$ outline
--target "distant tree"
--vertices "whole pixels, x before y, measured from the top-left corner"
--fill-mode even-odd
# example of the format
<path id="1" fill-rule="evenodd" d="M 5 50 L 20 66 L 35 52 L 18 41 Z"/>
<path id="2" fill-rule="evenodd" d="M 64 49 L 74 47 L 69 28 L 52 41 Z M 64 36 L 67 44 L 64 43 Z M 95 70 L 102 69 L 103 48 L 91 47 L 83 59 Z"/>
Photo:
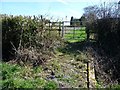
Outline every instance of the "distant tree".
<path id="1" fill-rule="evenodd" d="M 89 6 L 84 8 L 84 14 L 83 15 L 86 20 L 91 23 L 92 22 L 97 19 L 97 15 L 99 8 L 98 10 L 98 6 L 94 5 L 96 6 Z"/>
<path id="2" fill-rule="evenodd" d="M 80 24 L 81 20 L 79 19 L 75 19 L 77 18 L 73 19 L 73 25 L 76 26 L 80 26 Z"/>
<path id="3" fill-rule="evenodd" d="M 84 15 L 82 15 L 80 19 L 80 25 L 85 26 L 86 19 Z"/>
<path id="4" fill-rule="evenodd" d="M 72 15 L 70 22 L 71 27 L 73 24 L 73 17 Z"/>
<path id="5" fill-rule="evenodd" d="M 115 17 L 113 18 L 120 16 L 120 13 L 119 4 L 120 6 L 119 2 L 117 3 L 118 2 L 114 3 L 104 3 L 106 2 L 103 3 L 99 5 L 89 6 L 84 8 L 84 14 L 83 14 L 87 20 L 88 21 L 93 21 L 97 19 L 106 18 L 111 18 Z"/>

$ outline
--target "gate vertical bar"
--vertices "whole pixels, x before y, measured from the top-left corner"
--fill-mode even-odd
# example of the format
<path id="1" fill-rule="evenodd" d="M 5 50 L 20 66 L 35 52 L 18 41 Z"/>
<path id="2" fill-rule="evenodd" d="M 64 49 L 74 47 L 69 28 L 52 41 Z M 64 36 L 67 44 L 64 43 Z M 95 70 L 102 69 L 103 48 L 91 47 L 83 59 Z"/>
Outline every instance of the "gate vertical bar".
<path id="1" fill-rule="evenodd" d="M 73 34 L 73 38 L 75 38 L 75 27 L 74 25 Z"/>

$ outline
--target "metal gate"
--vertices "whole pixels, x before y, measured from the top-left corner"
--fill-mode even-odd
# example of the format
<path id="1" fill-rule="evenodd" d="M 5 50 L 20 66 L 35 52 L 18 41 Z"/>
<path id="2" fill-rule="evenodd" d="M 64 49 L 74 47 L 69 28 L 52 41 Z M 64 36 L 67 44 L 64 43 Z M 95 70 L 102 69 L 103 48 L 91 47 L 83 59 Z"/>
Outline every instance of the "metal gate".
<path id="1" fill-rule="evenodd" d="M 50 32 L 55 31 L 53 32 L 57 32 L 58 35 L 66 40 L 73 40 L 74 41 L 75 40 L 80 41 L 86 39 L 86 37 L 85 26 L 84 28 L 81 24 L 80 26 L 80 22 L 76 21 L 74 21 L 74 22 L 71 26 L 71 21 L 63 21 L 61 22 L 49 22 L 49 25 L 48 23 L 47 27 Z"/>
<path id="2" fill-rule="evenodd" d="M 62 37 L 67 40 L 79 40 L 77 41 L 86 39 L 86 37 L 85 26 L 84 28 L 81 24 L 80 26 L 80 22 L 76 21 L 75 23 L 75 20 L 73 25 L 70 25 L 70 21 L 65 21 L 63 22 L 62 33 Z"/>

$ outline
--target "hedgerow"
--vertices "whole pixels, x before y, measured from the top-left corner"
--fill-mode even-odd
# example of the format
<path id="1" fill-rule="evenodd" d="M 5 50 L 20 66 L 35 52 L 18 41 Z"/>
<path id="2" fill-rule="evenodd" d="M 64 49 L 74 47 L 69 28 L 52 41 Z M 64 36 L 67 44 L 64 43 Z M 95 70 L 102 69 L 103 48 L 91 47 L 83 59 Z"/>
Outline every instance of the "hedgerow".
<path id="1" fill-rule="evenodd" d="M 19 16 L 5 15 L 1 15 L 2 19 L 2 50 L 3 60 L 5 61 L 9 61 L 7 60 L 13 59 L 20 63 L 21 61 L 24 62 L 28 62 L 33 64 L 38 63 L 40 63 L 39 64 L 44 62 L 51 56 L 51 52 L 55 50 L 54 49 L 60 46 L 62 41 L 61 36 L 60 38 L 56 32 L 57 31 L 51 31 L 50 29 L 46 29 L 47 25 L 48 23 L 49 25 L 50 20 L 46 19 L 41 15 L 42 16 Z"/>

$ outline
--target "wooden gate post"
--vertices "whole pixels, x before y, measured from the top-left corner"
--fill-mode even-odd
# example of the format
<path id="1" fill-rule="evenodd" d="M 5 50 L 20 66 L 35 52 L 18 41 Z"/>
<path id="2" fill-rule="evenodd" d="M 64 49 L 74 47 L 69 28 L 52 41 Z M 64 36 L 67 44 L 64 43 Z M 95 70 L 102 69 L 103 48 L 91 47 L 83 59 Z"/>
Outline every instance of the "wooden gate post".
<path id="1" fill-rule="evenodd" d="M 64 20 L 62 23 L 62 38 L 64 35 Z"/>

